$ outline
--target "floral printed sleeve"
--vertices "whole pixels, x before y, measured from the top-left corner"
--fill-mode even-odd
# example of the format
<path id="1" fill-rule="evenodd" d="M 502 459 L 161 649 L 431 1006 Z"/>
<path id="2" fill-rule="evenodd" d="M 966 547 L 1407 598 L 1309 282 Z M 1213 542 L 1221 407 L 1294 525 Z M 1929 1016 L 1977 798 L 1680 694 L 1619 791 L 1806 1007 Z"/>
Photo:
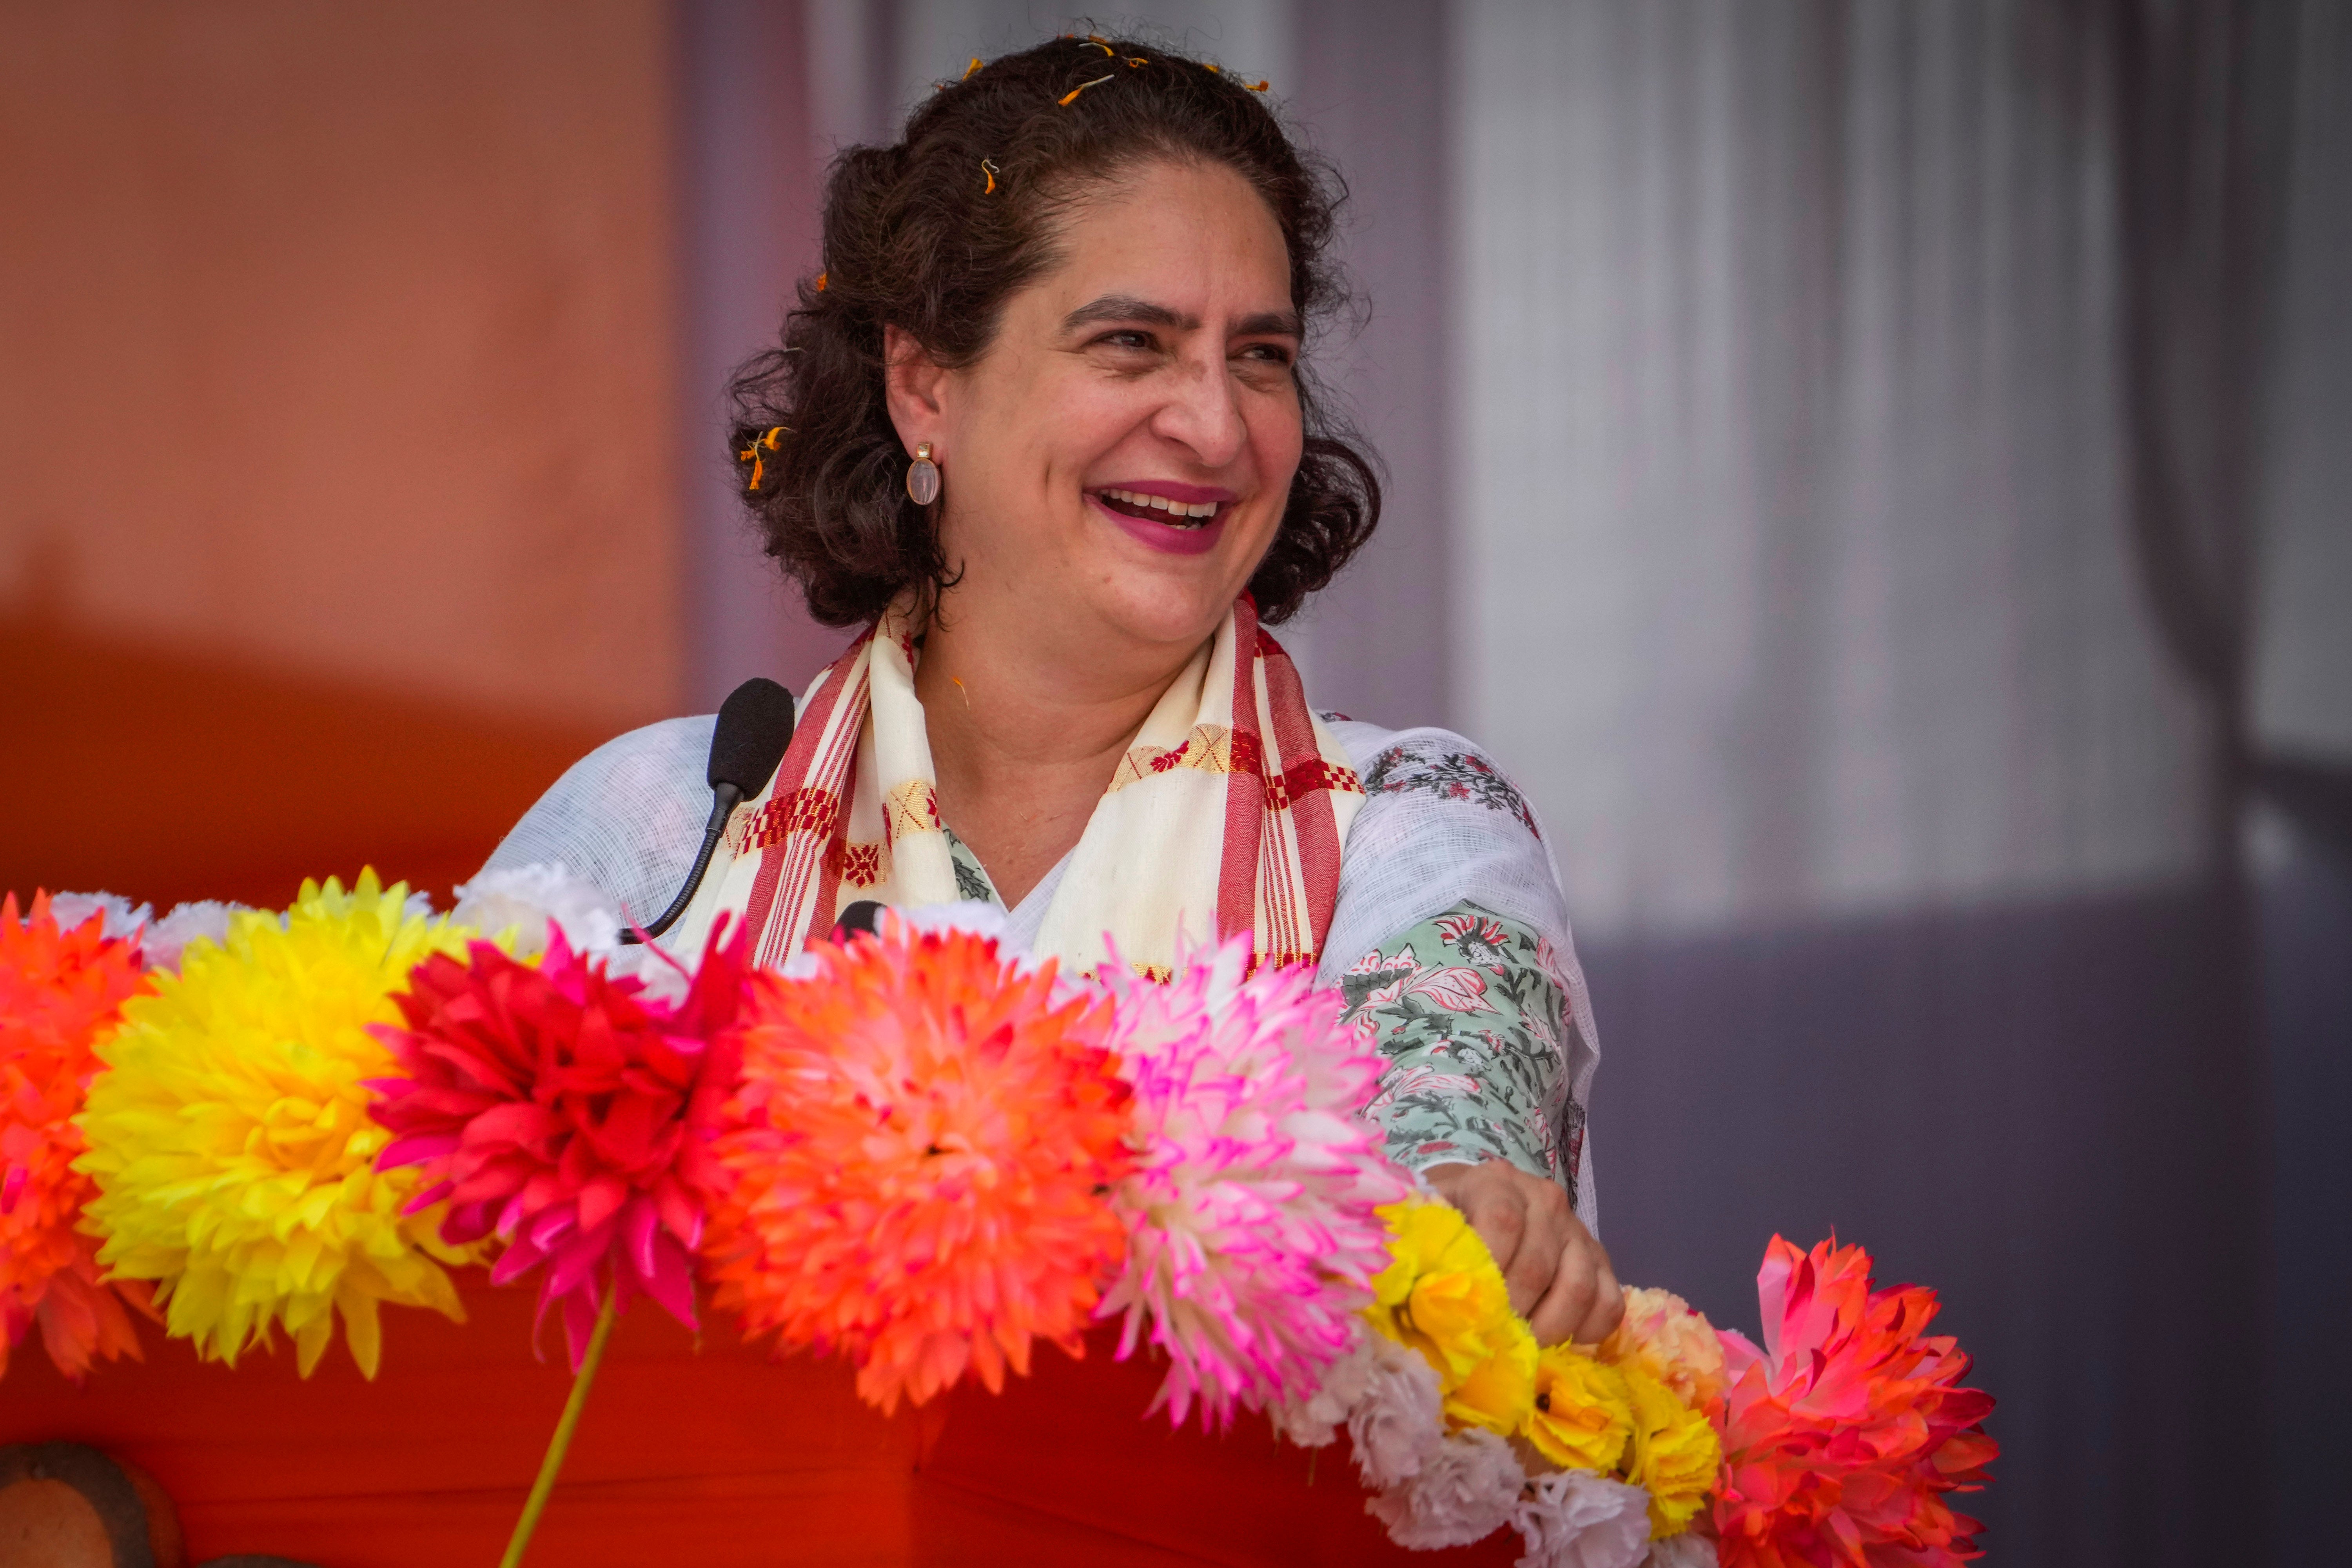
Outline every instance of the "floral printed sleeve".
<path id="1" fill-rule="evenodd" d="M 1386 1132 L 1389 1158 L 1408 1168 L 1499 1157 L 1530 1173 L 1560 1181 L 1573 1199 L 1584 1116 L 1569 1091 L 1565 1043 L 1572 1028 L 1567 984 L 1550 942 L 1527 927 L 1465 901 L 1398 935 L 1343 972 L 1344 1018 L 1362 1043 L 1384 1055 L 1389 1064 L 1366 1114 Z"/>

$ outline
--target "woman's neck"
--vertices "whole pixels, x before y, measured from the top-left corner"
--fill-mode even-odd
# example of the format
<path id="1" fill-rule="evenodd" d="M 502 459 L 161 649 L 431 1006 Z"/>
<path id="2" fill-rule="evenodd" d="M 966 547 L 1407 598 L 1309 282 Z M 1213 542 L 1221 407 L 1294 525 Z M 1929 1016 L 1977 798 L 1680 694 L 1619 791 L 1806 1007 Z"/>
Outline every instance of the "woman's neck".
<path id="1" fill-rule="evenodd" d="M 923 706 L 941 818 L 979 858 L 1007 908 L 1016 905 L 1076 843 L 1129 744 L 1195 650 L 1097 649 L 1098 657 L 1074 658 L 1050 638 L 990 634 L 991 628 L 951 616 L 927 633 L 914 679 Z"/>

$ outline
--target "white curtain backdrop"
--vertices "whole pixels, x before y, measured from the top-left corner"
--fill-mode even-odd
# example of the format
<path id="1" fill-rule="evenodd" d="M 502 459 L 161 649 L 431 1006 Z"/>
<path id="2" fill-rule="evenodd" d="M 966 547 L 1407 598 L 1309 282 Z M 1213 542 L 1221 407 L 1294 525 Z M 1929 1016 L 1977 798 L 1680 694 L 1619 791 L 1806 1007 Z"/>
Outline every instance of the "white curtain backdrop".
<path id="1" fill-rule="evenodd" d="M 1583 931 L 1703 930 L 1960 900 L 1979 903 L 2147 885 L 2181 875 L 2202 852 L 2204 737 L 2193 696 L 2167 668 L 2141 602 L 2122 506 L 2115 378 L 2116 235 L 2094 68 L 2050 7 L 2029 4 L 1832 6 L 1739 0 L 1565 5 L 1486 0 L 1456 9 L 1456 508 L 1464 560 L 1454 616 L 1467 726 L 1520 770 L 1552 831 Z"/>

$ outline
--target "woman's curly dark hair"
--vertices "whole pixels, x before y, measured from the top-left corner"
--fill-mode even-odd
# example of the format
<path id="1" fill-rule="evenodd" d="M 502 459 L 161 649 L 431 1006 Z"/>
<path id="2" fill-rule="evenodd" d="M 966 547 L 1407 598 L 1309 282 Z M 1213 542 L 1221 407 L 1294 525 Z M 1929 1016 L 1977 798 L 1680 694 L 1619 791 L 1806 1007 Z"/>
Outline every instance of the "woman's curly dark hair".
<path id="1" fill-rule="evenodd" d="M 950 368 L 971 364 L 990 345 L 1006 297 L 1053 266 L 1056 219 L 1093 184 L 1160 157 L 1222 164 L 1236 171 L 1268 202 L 1288 248 L 1293 306 L 1312 328 L 1345 298 L 1325 254 L 1344 186 L 1328 166 L 1297 150 L 1256 90 L 1205 63 L 1127 39 L 1060 38 L 998 59 L 937 90 L 911 114 L 899 144 L 847 148 L 832 164 L 824 201 L 823 271 L 800 284 L 778 348 L 754 358 L 732 377 L 731 452 L 749 484 L 745 498 L 763 533 L 766 552 L 803 585 L 812 616 L 830 626 L 870 622 L 908 584 L 945 585 L 949 572 L 931 518 L 905 494 L 905 454 L 885 404 L 884 325 L 898 325 Z M 1326 584 L 1373 531 L 1381 501 L 1372 462 L 1323 408 L 1301 363 L 1304 448 L 1277 534 L 1249 583 L 1262 621 L 1281 622 Z"/>

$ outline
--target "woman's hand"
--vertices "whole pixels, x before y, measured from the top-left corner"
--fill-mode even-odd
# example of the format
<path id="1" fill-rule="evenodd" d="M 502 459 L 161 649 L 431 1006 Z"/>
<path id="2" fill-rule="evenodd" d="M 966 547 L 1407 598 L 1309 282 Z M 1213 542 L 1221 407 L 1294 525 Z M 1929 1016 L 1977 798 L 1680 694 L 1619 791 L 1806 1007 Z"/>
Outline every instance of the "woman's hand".
<path id="1" fill-rule="evenodd" d="M 1423 1173 L 1442 1196 L 1463 1212 L 1495 1257 L 1505 1277 L 1513 1308 L 1528 1320 L 1539 1344 L 1598 1342 L 1615 1328 L 1623 1313 L 1623 1294 L 1604 1249 L 1576 1216 L 1559 1183 L 1528 1174 L 1505 1161 L 1490 1158 L 1478 1164 L 1451 1163 L 1430 1166 Z"/>

